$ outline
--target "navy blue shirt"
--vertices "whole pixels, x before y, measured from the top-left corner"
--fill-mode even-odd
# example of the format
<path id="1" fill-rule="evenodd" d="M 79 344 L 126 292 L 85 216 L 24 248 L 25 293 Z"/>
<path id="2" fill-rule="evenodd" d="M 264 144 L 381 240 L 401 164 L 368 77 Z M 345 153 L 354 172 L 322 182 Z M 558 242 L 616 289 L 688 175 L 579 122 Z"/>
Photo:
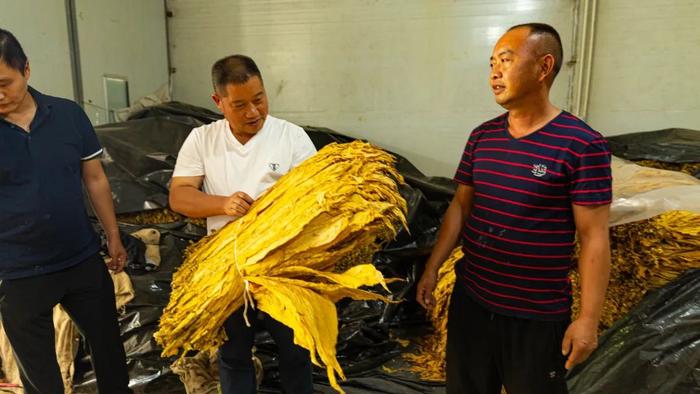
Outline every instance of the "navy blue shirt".
<path id="1" fill-rule="evenodd" d="M 481 125 L 472 132 L 455 176 L 455 181 L 475 187 L 473 207 L 463 230 L 464 259 L 456 266 L 458 281 L 472 298 L 492 312 L 515 317 L 539 320 L 562 320 L 570 317 L 571 291 L 568 275 L 571 266 L 576 228 L 573 215 L 573 205 L 596 205 L 609 204 L 612 198 L 611 157 L 607 142 L 602 135 L 568 112 L 562 111 L 556 118 L 532 134 L 516 139 L 508 133 L 507 113 Z"/>
<path id="2" fill-rule="evenodd" d="M 15 279 L 36 276 L 68 268 L 84 260 L 99 250 L 99 242 L 88 218 L 83 201 L 81 162 L 98 157 L 103 152 L 93 128 L 83 110 L 75 103 L 69 100 L 44 95 L 30 87 L 29 91 L 37 105 L 36 114 L 30 125 L 29 133 L 0 117 L 0 279 Z"/>

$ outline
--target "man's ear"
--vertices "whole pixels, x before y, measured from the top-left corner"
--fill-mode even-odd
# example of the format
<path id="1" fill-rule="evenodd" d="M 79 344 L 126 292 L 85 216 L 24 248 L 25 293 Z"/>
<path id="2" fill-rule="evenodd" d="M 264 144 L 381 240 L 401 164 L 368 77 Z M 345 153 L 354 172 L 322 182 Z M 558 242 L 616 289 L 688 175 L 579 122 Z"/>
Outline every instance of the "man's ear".
<path id="1" fill-rule="evenodd" d="M 218 108 L 223 112 L 222 103 L 221 97 L 217 94 L 219 93 L 214 92 L 211 96 L 212 99 L 217 107 Z"/>
<path id="2" fill-rule="evenodd" d="M 551 77 L 553 77 L 555 65 L 556 60 L 555 60 L 554 56 L 550 54 L 546 54 L 541 58 L 540 63 L 540 75 L 539 80 L 542 81 L 546 80 Z"/>

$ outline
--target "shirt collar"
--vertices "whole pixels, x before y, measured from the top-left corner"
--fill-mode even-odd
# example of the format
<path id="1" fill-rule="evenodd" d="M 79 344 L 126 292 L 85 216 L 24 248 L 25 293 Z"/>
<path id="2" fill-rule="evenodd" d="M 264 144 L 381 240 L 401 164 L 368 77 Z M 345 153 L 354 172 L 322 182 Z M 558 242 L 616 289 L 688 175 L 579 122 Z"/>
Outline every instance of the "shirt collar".
<path id="1" fill-rule="evenodd" d="M 49 112 L 50 108 L 52 108 L 52 104 L 49 101 L 46 96 L 37 90 L 30 86 L 28 86 L 28 90 L 33 98 L 37 105 L 38 110 L 40 109 L 44 112 Z"/>
<path id="2" fill-rule="evenodd" d="M 31 123 L 31 129 L 33 130 L 39 126 L 43 121 L 43 120 L 47 118 L 51 111 L 52 105 L 45 95 L 28 85 L 28 91 L 32 96 L 37 106 L 37 110 L 34 118 Z"/>

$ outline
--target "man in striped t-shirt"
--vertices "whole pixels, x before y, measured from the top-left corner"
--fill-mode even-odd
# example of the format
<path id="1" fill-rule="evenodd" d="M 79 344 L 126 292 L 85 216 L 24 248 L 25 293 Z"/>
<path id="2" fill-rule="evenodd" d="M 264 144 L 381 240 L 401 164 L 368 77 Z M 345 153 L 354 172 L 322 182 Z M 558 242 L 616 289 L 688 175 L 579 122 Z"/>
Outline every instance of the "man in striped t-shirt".
<path id="1" fill-rule="evenodd" d="M 491 57 L 490 82 L 496 101 L 509 111 L 477 127 L 470 135 L 455 177 L 459 185 L 455 196 L 446 213 L 439 237 L 418 287 L 417 299 L 426 308 L 432 307 L 437 271 L 461 236 L 465 256 L 456 266 L 457 279 L 448 314 L 447 393 L 499 393 L 502 384 L 511 393 L 566 393 L 565 370 L 586 359 L 597 345 L 597 331 L 610 269 L 608 221 L 611 190 L 610 154 L 606 140 L 578 118 L 555 107 L 549 100 L 549 91 L 562 62 L 560 35 L 550 26 L 538 23 L 514 26 L 496 44 Z M 576 232 L 580 241 L 579 271 L 581 275 L 581 315 L 570 324 L 571 287 L 568 279 Z"/>

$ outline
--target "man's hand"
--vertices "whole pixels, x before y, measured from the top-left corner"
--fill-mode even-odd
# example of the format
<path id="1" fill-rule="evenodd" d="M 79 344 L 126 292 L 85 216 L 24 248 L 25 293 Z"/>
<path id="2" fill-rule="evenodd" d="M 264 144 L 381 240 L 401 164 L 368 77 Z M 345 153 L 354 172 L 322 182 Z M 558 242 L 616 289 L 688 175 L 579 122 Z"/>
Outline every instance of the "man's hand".
<path id="1" fill-rule="evenodd" d="M 229 216 L 242 216 L 246 214 L 250 208 L 251 205 L 254 201 L 250 196 L 243 192 L 239 191 L 224 199 L 223 208 L 224 213 Z"/>
<path id="2" fill-rule="evenodd" d="M 562 354 L 568 357 L 565 365 L 565 369 L 569 370 L 578 364 L 586 360 L 597 347 L 598 343 L 597 331 L 598 327 L 598 320 L 583 318 L 579 318 L 570 324 L 565 333 L 562 344 Z"/>
<path id="3" fill-rule="evenodd" d="M 437 275 L 436 270 L 431 269 L 427 267 L 421 278 L 417 286 L 417 290 L 416 299 L 418 303 L 426 309 L 430 310 L 436 305 L 436 301 L 434 297 L 433 292 L 436 286 L 437 280 Z"/>
<path id="4" fill-rule="evenodd" d="M 108 264 L 108 268 L 113 271 L 117 273 L 121 272 L 124 268 L 126 261 L 127 257 L 127 253 L 118 235 L 115 237 L 111 237 L 108 241 L 108 251 L 111 258 L 110 262 Z"/>

